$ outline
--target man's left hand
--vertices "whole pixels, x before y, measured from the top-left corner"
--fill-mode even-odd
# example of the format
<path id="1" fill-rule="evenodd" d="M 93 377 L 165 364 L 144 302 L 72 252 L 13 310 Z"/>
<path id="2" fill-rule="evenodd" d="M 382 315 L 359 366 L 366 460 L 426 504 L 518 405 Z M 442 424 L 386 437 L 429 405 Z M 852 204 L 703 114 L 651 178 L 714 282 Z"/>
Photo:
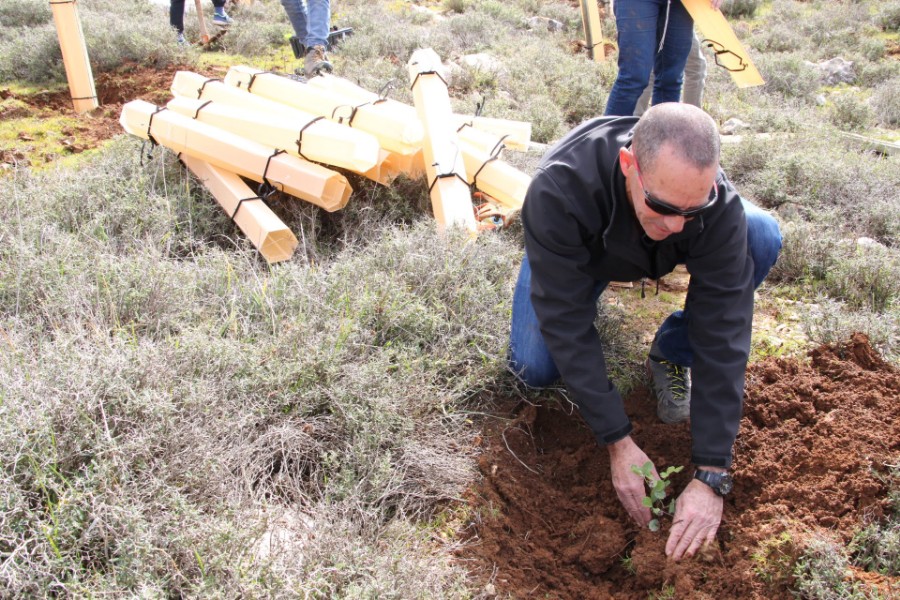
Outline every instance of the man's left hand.
<path id="1" fill-rule="evenodd" d="M 724 500 L 708 486 L 699 480 L 692 480 L 678 498 L 673 523 L 665 549 L 666 555 L 677 561 L 686 556 L 691 557 L 707 542 L 714 539 L 722 517 Z"/>

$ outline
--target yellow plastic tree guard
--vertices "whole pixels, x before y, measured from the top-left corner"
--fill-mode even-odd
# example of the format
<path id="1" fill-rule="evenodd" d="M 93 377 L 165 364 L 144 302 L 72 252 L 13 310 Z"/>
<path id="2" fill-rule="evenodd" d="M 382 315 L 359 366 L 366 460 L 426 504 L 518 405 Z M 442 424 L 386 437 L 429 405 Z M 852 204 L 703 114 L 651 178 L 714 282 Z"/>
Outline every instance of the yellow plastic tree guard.
<path id="1" fill-rule="evenodd" d="M 423 134 L 422 125 L 416 120 L 411 120 L 384 103 L 354 102 L 341 95 L 272 73 L 245 66 L 230 67 L 225 79 L 226 84 L 246 90 L 255 95 L 261 96 L 367 132 L 375 136 L 384 149 L 401 154 L 414 154 L 422 145 Z"/>
<path id="2" fill-rule="evenodd" d="M 503 144 L 509 149 L 521 151 L 526 151 L 531 141 L 532 127 L 531 123 L 527 122 L 479 116 L 475 117 L 467 117 L 460 115 L 454 115 L 460 136 L 465 135 L 467 129 L 473 129 L 477 131 L 493 135 L 497 138 L 503 138 Z"/>
<path id="3" fill-rule="evenodd" d="M 758 86 L 765 83 L 762 77 L 752 62 L 747 51 L 738 39 L 733 30 L 720 10 L 711 8 L 709 0 L 683 0 L 683 4 L 693 18 L 695 25 L 700 31 L 703 37 L 702 45 L 712 49 L 716 64 L 729 70 L 732 79 L 739 88 Z"/>
<path id="4" fill-rule="evenodd" d="M 378 162 L 380 148 L 374 136 L 342 126 L 307 113 L 299 113 L 293 118 L 248 110 L 211 101 L 176 97 L 167 104 L 168 108 L 176 112 L 268 146 L 284 150 L 296 156 L 361 173 L 374 168 Z"/>
<path id="5" fill-rule="evenodd" d="M 141 100 L 134 100 L 123 107 L 120 122 L 126 131 L 141 138 L 153 141 L 174 151 L 198 158 L 216 166 L 261 183 L 266 182 L 283 192 L 314 204 L 328 211 L 334 211 L 345 207 L 352 190 L 344 175 L 231 133 Z"/>
<path id="6" fill-rule="evenodd" d="M 420 49 L 413 52 L 408 64 L 416 110 L 425 131 L 423 149 L 427 176 L 434 214 L 440 228 L 460 226 L 476 235 L 478 230 L 458 137 L 452 123 L 452 111 L 446 84 L 439 74 L 441 60 L 432 49 Z"/>
<path id="7" fill-rule="evenodd" d="M 311 113 L 294 108 L 273 100 L 251 94 L 241 89 L 227 85 L 220 80 L 210 79 L 202 75 L 185 71 L 178 71 L 174 77 L 171 90 L 175 96 L 194 99 L 208 100 L 240 108 L 245 111 L 251 111 L 272 116 L 277 115 L 282 119 L 295 119 L 311 115 Z M 387 151 L 379 147 L 377 165 L 363 172 L 353 171 L 386 186 L 401 173 L 413 176 L 412 160 L 415 155 L 403 155 Z M 350 128 L 328 121 L 329 125 L 345 130 L 344 135 L 350 132 L 351 139 L 374 139 L 377 147 L 379 140 L 370 134 L 358 129 Z"/>
<path id="8" fill-rule="evenodd" d="M 222 209 L 235 223 L 269 264 L 287 260 L 291 257 L 298 243 L 297 238 L 260 198 L 247 185 L 239 176 L 214 166 L 205 161 L 183 154 L 181 158 L 184 163 L 212 194 Z"/>
<path id="9" fill-rule="evenodd" d="M 597 0 L 581 0 L 581 8 L 587 48 L 590 53 L 593 60 L 599 62 L 604 61 L 605 53 L 603 43 L 603 38 L 598 9 Z"/>
<path id="10" fill-rule="evenodd" d="M 531 177 L 501 160 L 497 158 L 498 154 L 490 154 L 461 140 L 460 145 L 469 183 L 474 185 L 477 189 L 493 197 L 503 206 L 510 209 L 521 209 L 527 189 L 531 181 Z"/>
<path id="11" fill-rule="evenodd" d="M 75 0 L 50 0 L 50 2 L 70 91 L 75 111 L 79 113 L 87 112 L 99 106 L 90 64 Z"/>
<path id="12" fill-rule="evenodd" d="M 461 134 L 464 128 L 469 127 L 498 136 L 505 137 L 504 143 L 508 148 L 516 150 L 526 150 L 531 139 L 531 124 L 527 122 L 477 116 L 466 116 L 453 114 L 454 121 Z M 308 85 L 340 94 L 357 103 L 380 101 L 380 96 L 346 79 L 332 75 L 322 75 L 309 80 Z M 415 108 L 403 103 L 388 98 L 383 101 L 391 106 L 392 110 L 401 111 L 410 119 L 417 118 Z"/>

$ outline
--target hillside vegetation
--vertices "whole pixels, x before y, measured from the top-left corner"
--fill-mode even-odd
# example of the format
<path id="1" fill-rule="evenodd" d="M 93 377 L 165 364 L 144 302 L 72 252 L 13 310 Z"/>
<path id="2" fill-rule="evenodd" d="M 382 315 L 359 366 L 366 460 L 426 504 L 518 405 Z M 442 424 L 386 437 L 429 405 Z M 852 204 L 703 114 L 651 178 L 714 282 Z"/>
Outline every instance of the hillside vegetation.
<path id="1" fill-rule="evenodd" d="M 452 552 L 458 545 L 455 529 L 466 516 L 465 491 L 474 480 L 479 423 L 500 398 L 539 396 L 517 386 L 504 367 L 512 291 L 524 247 L 519 224 L 468 242 L 462 233 L 437 234 L 424 181 L 400 180 L 387 189 L 357 177 L 348 208 L 332 215 L 288 197 L 273 197 L 272 206 L 301 241 L 293 260 L 269 267 L 172 155 L 159 149 L 148 157 L 137 140 L 123 135 L 77 160 L 32 168 L 11 166 L 0 175 L 0 595 L 7 597 L 151 597 L 471 598 L 486 593 Z M 741 129 L 724 144 L 723 167 L 742 194 L 778 215 L 785 235 L 784 252 L 770 280 L 760 289 L 754 356 L 801 355 L 814 344 L 840 341 L 861 330 L 890 362 L 900 362 L 900 160 L 845 135 L 849 132 L 885 142 L 900 141 L 900 1 L 726 0 L 725 10 L 768 83 L 739 91 L 711 61 L 704 107 L 720 125 L 739 118 Z M 552 143 L 577 123 L 601 114 L 616 72 L 614 60 L 594 64 L 576 46 L 583 36 L 577 3 L 542 0 L 449 0 L 438 2 L 342 0 L 333 3 L 333 23 L 355 30 L 333 54 L 336 72 L 375 92 L 393 81 L 391 96 L 412 104 L 405 63 L 413 49 L 430 46 L 451 64 L 450 91 L 456 112 L 471 113 L 484 98 L 484 115 L 530 121 L 535 142 Z M 298 66 L 287 44 L 290 26 L 278 0 L 228 6 L 236 23 L 213 53 L 177 46 L 164 7 L 144 0 L 78 0 L 95 75 L 141 65 L 187 65 L 203 70 L 244 63 L 289 72 Z M 45 0 L 4 0 L 0 6 L 0 85 L 24 91 L 65 85 L 52 16 Z M 602 302 L 611 364 L 623 390 L 640 383 L 645 339 L 680 298 L 671 294 L 641 305 L 635 294 L 617 303 Z M 839 56 L 854 63 L 852 83 L 825 83 L 816 64 Z M 461 56 L 487 52 L 498 64 L 491 71 L 464 65 Z M 506 152 L 505 159 L 530 173 L 541 154 Z M 11 131 L 13 117 L 0 116 L 0 139 Z M 556 33 L 535 17 L 553 18 L 565 27 Z M 604 20 L 605 36 L 614 41 L 614 22 Z M 13 105 L 0 94 L 0 115 Z"/>

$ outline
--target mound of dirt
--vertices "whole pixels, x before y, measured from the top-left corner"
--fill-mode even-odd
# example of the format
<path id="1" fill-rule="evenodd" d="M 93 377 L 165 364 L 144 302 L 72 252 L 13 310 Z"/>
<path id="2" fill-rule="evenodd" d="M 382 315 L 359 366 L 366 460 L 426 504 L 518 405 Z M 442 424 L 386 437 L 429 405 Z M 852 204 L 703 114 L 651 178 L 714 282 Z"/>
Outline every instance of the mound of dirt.
<path id="1" fill-rule="evenodd" d="M 60 132 L 65 136 L 62 143 L 65 152 L 74 153 L 97 147 L 107 140 L 124 132 L 118 121 L 123 104 L 136 99 L 141 99 L 162 106 L 173 96 L 169 90 L 176 70 L 196 70 L 192 67 L 175 65 L 158 68 L 136 65 L 126 65 L 114 72 L 98 74 L 95 78 L 95 88 L 100 106 L 92 112 L 78 116 L 78 124 Z M 76 116 L 71 99 L 70 92 L 67 88 L 59 91 L 44 90 L 28 94 L 18 94 L 6 89 L 0 89 L 0 122 L 32 118 L 49 118 L 65 115 Z M 58 155 L 44 151 L 24 133 L 20 133 L 15 147 L 7 148 L 0 152 L 0 164 L 27 166 L 53 161 Z M 210 77 L 218 76 L 207 72 Z"/>
<path id="2" fill-rule="evenodd" d="M 676 598 L 792 598 L 783 585 L 764 584 L 754 573 L 752 557 L 761 542 L 784 532 L 824 528 L 847 541 L 864 520 L 882 517 L 886 509 L 886 486 L 874 473 L 900 454 L 900 372 L 879 358 L 861 334 L 841 347 L 821 347 L 810 353 L 810 363 L 774 358 L 749 367 L 744 412 L 734 460 L 735 491 L 726 498 L 724 518 L 717 537 L 718 548 L 680 564 L 665 560 L 665 534 L 639 530 L 618 502 L 610 479 L 608 455 L 567 402 L 515 406 L 490 425 L 484 435 L 480 483 L 471 493 L 473 520 L 462 534 L 465 542 L 458 555 L 484 579 L 486 588 L 502 596 L 574 599 L 592 598 L 645 599 L 666 585 L 674 587 Z M 665 425 L 657 421 L 650 391 L 640 388 L 625 400 L 635 426 L 634 437 L 660 470 L 670 465 L 688 465 L 690 458 L 689 424 Z M 672 477 L 677 492 L 684 488 L 691 474 L 689 468 Z M 869 582 L 900 589 L 900 581 L 863 575 Z"/>

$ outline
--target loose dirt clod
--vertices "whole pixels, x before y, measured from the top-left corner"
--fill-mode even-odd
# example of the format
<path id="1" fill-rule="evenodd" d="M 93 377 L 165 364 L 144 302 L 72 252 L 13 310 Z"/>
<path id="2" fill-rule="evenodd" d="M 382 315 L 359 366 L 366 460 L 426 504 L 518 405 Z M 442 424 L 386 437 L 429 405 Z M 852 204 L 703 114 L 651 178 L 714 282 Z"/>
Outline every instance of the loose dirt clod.
<path id="1" fill-rule="evenodd" d="M 754 575 L 751 556 L 761 542 L 786 530 L 824 528 L 848 540 L 863 518 L 884 515 L 887 489 L 872 471 L 900 453 L 900 372 L 879 357 L 861 334 L 841 347 L 820 347 L 810 353 L 810 364 L 788 359 L 769 359 L 748 368 L 744 415 L 735 451 L 735 491 L 726 499 L 724 519 L 717 537 L 718 546 L 701 558 L 675 564 L 664 557 L 665 535 L 639 530 L 622 509 L 611 484 L 608 457 L 577 414 L 572 414 L 566 402 L 540 404 L 525 428 L 521 420 L 491 425 L 484 434 L 484 452 L 480 464 L 483 478 L 472 494 L 475 518 L 462 534 L 467 541 L 459 556 L 475 563 L 486 578 L 497 568 L 493 582 L 500 596 L 574 599 L 589 598 L 644 599 L 670 585 L 678 598 L 791 598 L 786 588 L 771 589 Z M 639 389 L 625 401 L 635 427 L 634 438 L 657 465 L 687 465 L 690 459 L 690 425 L 665 426 L 656 420 L 650 391 Z M 674 493 L 680 493 L 692 472 L 688 469 L 672 476 Z"/>

